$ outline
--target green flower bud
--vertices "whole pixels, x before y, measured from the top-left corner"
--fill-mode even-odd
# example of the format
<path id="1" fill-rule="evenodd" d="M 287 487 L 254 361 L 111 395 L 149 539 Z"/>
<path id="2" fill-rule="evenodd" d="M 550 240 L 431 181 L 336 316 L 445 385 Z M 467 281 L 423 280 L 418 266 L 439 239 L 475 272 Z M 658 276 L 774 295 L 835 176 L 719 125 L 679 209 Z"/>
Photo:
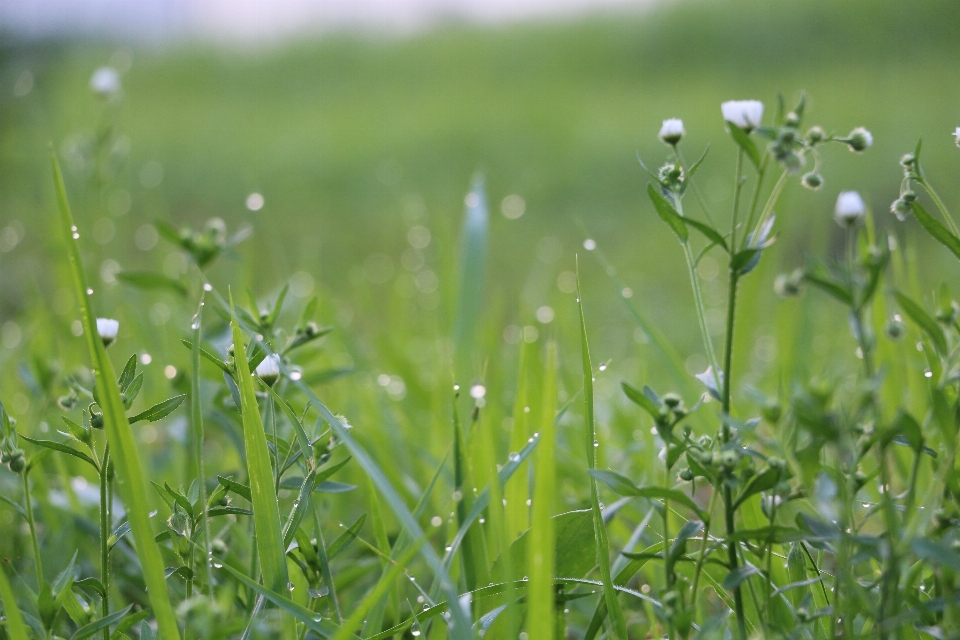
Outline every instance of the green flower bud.
<path id="1" fill-rule="evenodd" d="M 691 469 L 685 468 L 679 473 L 679 477 L 684 481 L 688 482 L 694 480 L 694 475 Z"/>
<path id="2" fill-rule="evenodd" d="M 795 127 L 799 126 L 800 122 L 800 117 L 796 112 L 790 111 L 792 112 L 787 113 L 784 119 L 784 125 L 788 127 Z"/>
<path id="3" fill-rule="evenodd" d="M 667 393 L 663 396 L 663 401 L 667 407 L 672 408 L 676 407 L 682 404 L 682 398 L 676 393 L 671 392 Z"/>
<path id="4" fill-rule="evenodd" d="M 801 180 L 802 186 L 811 190 L 818 190 L 823 184 L 823 178 L 819 173 L 811 172 L 804 175 Z"/>
<path id="5" fill-rule="evenodd" d="M 779 402 L 775 400 L 769 400 L 761 409 L 762 416 L 770 423 L 775 424 L 778 422 L 782 414 L 782 408 Z"/>
<path id="6" fill-rule="evenodd" d="M 911 204 L 916 201 L 917 197 L 916 193 L 909 188 L 901 193 L 901 197 L 906 203 Z"/>
<path id="7" fill-rule="evenodd" d="M 23 450 L 15 449 L 11 452 L 9 461 L 7 463 L 10 471 L 17 474 L 21 473 L 25 469 L 26 461 Z"/>
<path id="8" fill-rule="evenodd" d="M 819 126 L 813 126 L 807 131 L 806 138 L 809 144 L 814 145 L 822 141 L 826 136 L 824 130 Z"/>
<path id="9" fill-rule="evenodd" d="M 873 145 L 873 136 L 868 130 L 862 127 L 857 127 L 848 135 L 847 143 L 852 152 L 861 152 Z"/>
<path id="10" fill-rule="evenodd" d="M 906 219 L 911 210 L 910 204 L 904 200 L 902 196 L 897 199 L 891 204 L 890 211 L 896 216 L 898 220 L 903 221 Z"/>
<path id="11" fill-rule="evenodd" d="M 93 407 L 91 404 L 90 413 L 90 424 L 92 428 L 99 429 L 104 429 L 104 418 L 103 413 L 99 411 L 92 408 Z"/>
<path id="12" fill-rule="evenodd" d="M 899 162 L 901 166 L 908 169 L 913 167 L 916 162 L 916 156 L 912 153 L 907 153 L 902 156 Z"/>

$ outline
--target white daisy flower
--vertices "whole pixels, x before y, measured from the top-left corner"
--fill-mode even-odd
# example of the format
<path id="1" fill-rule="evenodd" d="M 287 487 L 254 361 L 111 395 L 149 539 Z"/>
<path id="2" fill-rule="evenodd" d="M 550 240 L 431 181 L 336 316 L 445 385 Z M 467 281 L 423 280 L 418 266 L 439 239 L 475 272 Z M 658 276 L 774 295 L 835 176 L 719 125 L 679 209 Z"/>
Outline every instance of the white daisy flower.
<path id="1" fill-rule="evenodd" d="M 115 340 L 118 334 L 119 323 L 116 319 L 102 318 L 97 318 L 96 323 L 97 333 L 102 340 L 105 346 L 110 346 Z"/>
<path id="2" fill-rule="evenodd" d="M 682 120 L 677 118 L 672 118 L 663 121 L 659 136 L 660 140 L 666 144 L 672 146 L 678 144 L 685 133 L 684 126 Z"/>
<path id="3" fill-rule="evenodd" d="M 762 102 L 755 100 L 736 100 L 725 102 L 721 104 L 721 111 L 724 120 L 733 124 L 748 132 L 759 126 L 761 122 L 764 110 L 764 106 Z"/>
<path id="4" fill-rule="evenodd" d="M 844 191 L 839 194 L 836 204 L 834 216 L 837 223 L 843 226 L 851 226 L 860 222 L 865 217 L 866 211 L 866 206 L 860 194 L 855 191 Z"/>

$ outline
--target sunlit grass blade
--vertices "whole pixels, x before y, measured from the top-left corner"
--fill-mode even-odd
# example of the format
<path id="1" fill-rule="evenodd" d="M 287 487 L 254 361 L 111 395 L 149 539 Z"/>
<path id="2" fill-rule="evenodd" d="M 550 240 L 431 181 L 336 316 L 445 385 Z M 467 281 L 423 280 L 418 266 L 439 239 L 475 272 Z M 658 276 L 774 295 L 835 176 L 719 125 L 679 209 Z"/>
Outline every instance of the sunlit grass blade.
<path id="1" fill-rule="evenodd" d="M 528 635 L 539 640 L 553 640 L 555 636 L 555 597 L 554 588 L 555 538 L 553 516 L 557 493 L 554 420 L 557 398 L 556 345 L 552 342 L 547 345 L 547 353 L 542 394 L 540 434 L 541 442 L 535 461 L 535 479 L 530 531 L 527 556 L 529 581 L 527 628 Z"/>
<path id="2" fill-rule="evenodd" d="M 0 568 L 0 602 L 2 602 L 4 615 L 6 619 L 6 632 L 11 640 L 28 640 L 29 636 L 27 630 L 23 617 L 14 598 L 14 593 L 8 580 L 4 569 Z"/>
<path id="3" fill-rule="evenodd" d="M 72 274 L 74 288 L 80 307 L 82 325 L 92 363 L 108 440 L 122 498 L 126 509 L 150 602 L 155 615 L 161 636 L 166 640 L 178 639 L 180 635 L 167 590 L 163 561 L 151 527 L 145 480 L 136 443 L 125 410 L 112 363 L 98 334 L 95 315 L 91 307 L 91 290 L 87 286 L 78 242 L 79 234 L 74 222 L 57 158 L 52 153 L 51 160 L 63 232 Z"/>
<path id="4" fill-rule="evenodd" d="M 278 501 L 267 441 L 247 360 L 244 338 L 236 318 L 232 322 L 232 330 L 237 381 L 241 402 L 242 423 L 247 466 L 259 558 L 265 586 L 278 593 L 283 593 L 288 583 L 288 577 Z"/>
<path id="5" fill-rule="evenodd" d="M 209 527 L 207 497 L 203 456 L 204 433 L 201 402 L 200 379 L 200 345 L 203 302 L 203 294 L 201 289 L 200 300 L 192 325 L 193 341 L 191 349 L 190 394 L 190 420 L 193 439 L 193 451 L 199 482 L 199 495 L 200 515 L 203 537 L 204 556 L 202 561 L 203 567 L 203 574 L 206 581 L 208 595 L 213 597 L 213 580 L 211 568 L 211 544 Z"/>
<path id="6" fill-rule="evenodd" d="M 473 499 L 471 488 L 474 484 L 471 475 L 470 463 L 466 451 L 466 446 L 457 408 L 454 403 L 453 412 L 454 442 L 454 489 L 461 494 L 457 503 L 456 511 L 458 528 L 466 531 L 462 541 L 462 551 L 461 555 L 466 589 L 469 591 L 486 582 L 487 567 L 482 535 L 482 532 L 466 523 L 467 515 L 472 507 Z"/>
<path id="7" fill-rule="evenodd" d="M 595 547 L 608 615 L 612 623 L 614 636 L 623 640 L 627 638 L 625 620 L 616 595 L 611 577 L 610 559 L 606 529 L 600 507 L 596 479 L 590 476 L 591 502 L 595 540 Z M 577 297 L 580 332 L 584 394 L 585 446 L 589 471 L 596 468 L 596 435 L 594 417 L 593 375 L 583 309 L 583 303 L 578 274 L 577 279 Z"/>
<path id="8" fill-rule="evenodd" d="M 524 447 L 530 435 L 529 393 L 529 379 L 527 370 L 535 349 L 535 343 L 524 342 L 521 351 L 518 376 L 517 393 L 514 404 L 512 432 L 510 439 L 510 452 L 517 452 Z M 506 484 L 504 491 L 507 535 L 512 541 L 529 527 L 529 509 L 526 503 L 529 497 L 529 484 L 526 473 L 521 473 L 518 478 Z"/>

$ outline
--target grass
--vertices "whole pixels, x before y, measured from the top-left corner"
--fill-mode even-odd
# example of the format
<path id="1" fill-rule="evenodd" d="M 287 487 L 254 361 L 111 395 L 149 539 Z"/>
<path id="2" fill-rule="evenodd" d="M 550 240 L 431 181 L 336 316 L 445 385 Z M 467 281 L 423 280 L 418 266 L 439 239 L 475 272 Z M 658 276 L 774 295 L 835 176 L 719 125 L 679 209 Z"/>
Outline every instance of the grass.
<path id="1" fill-rule="evenodd" d="M 956 627 L 955 366 L 956 330 L 951 293 L 960 243 L 940 208 L 960 200 L 954 181 L 956 105 L 957 6 L 940 0 L 916 7 L 887 2 L 738 2 L 687 2 L 633 18 L 491 28 L 453 26 L 407 38 L 332 37 L 265 51 L 135 48 L 121 101 L 92 98 L 85 83 L 117 47 L 79 43 L 13 44 L 0 57 L 0 257 L 0 394 L 4 403 L 0 518 L 4 636 L 172 637 L 517 637 L 718 637 L 719 629 L 796 637 L 915 636 Z M 712 146 L 695 179 L 698 194 L 726 235 L 738 144 L 726 136 L 717 106 L 728 97 L 762 97 L 772 124 L 778 87 L 792 105 L 804 87 L 811 97 L 803 118 L 841 136 L 862 123 L 877 143 L 858 156 L 837 145 L 822 147 L 824 189 L 807 192 L 791 176 L 775 208 L 777 240 L 751 272 L 731 277 L 733 258 L 716 247 L 697 263 L 704 233 L 690 230 L 684 257 L 671 207 L 705 224 L 697 198 L 666 195 L 636 164 L 636 150 L 652 169 L 671 154 L 654 136 L 663 117 L 683 117 L 687 163 Z M 903 175 L 896 161 L 923 137 L 923 173 L 911 181 L 920 198 L 906 224 L 886 214 Z M 860 189 L 873 212 L 856 241 L 830 218 L 836 193 Z M 693 377 L 711 363 L 732 373 L 714 401 L 698 404 L 705 387 Z M 803 297 L 784 300 L 770 293 L 776 277 L 804 265 Z M 279 381 L 270 387 L 251 375 L 269 352 L 282 356 Z M 63 190 L 51 189 L 47 140 L 52 140 L 65 168 Z M 96 335 L 96 316 L 118 318 L 120 334 L 107 350 Z M 739 219 L 747 219 L 757 173 L 747 160 Z M 35 75 L 34 91 L 14 100 L 8 87 L 27 68 Z M 526 211 L 516 220 L 500 214 L 507 195 L 522 195 Z M 57 221 L 57 195 L 73 204 L 76 221 Z M 780 173 L 771 155 L 761 203 Z M 242 206 L 255 190 L 266 198 L 257 213 Z M 736 314 L 727 315 L 731 281 L 736 289 Z"/>

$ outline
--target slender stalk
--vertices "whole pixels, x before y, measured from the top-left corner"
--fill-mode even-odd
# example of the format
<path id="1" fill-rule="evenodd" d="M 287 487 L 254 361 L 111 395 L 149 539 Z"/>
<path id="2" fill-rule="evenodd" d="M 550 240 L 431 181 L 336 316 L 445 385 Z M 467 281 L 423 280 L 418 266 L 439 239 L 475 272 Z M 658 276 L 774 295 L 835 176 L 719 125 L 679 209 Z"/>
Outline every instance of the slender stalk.
<path id="1" fill-rule="evenodd" d="M 740 147 L 737 158 L 734 196 L 732 212 L 730 243 L 732 253 L 736 253 L 737 249 L 736 235 L 737 231 L 737 223 L 740 195 L 742 190 L 743 182 L 742 170 L 744 151 Z"/>
<path id="2" fill-rule="evenodd" d="M 31 535 L 31 540 L 33 549 L 38 590 L 44 582 L 43 578 L 42 563 L 36 530 L 34 514 L 29 487 L 28 474 L 27 470 L 24 470 L 21 475 L 22 477 L 28 523 Z"/>
<path id="3" fill-rule="evenodd" d="M 671 560 L 670 547 L 669 524 L 669 517 L 670 507 L 669 499 L 664 498 L 663 525 L 663 550 L 667 591 L 672 590 L 674 582 L 674 575 L 673 564 Z M 670 487 L 670 469 L 669 465 L 665 465 L 664 478 L 664 487 Z M 668 623 L 668 638 L 672 639 L 674 635 L 674 625 L 671 618 Z M 669 442 L 665 445 L 669 448 Z"/>
<path id="4" fill-rule="evenodd" d="M 704 524 L 704 528 L 701 542 L 700 551 L 695 570 L 692 584 L 691 609 L 695 608 L 698 595 L 698 585 L 701 572 L 706 556 L 706 547 L 709 536 L 710 524 L 715 506 L 718 493 L 714 491 L 711 496 L 710 503 L 707 512 L 710 518 Z"/>
<path id="5" fill-rule="evenodd" d="M 687 166 L 677 145 L 672 145 L 676 160 L 680 165 L 685 177 L 692 189 L 696 200 L 708 222 L 712 226 L 716 226 L 711 216 L 700 191 L 689 172 Z"/>
<path id="6" fill-rule="evenodd" d="M 203 547 L 204 553 L 203 564 L 208 596 L 212 599 L 214 595 L 213 590 L 213 581 L 211 565 L 212 557 L 208 515 L 207 495 L 205 481 L 205 474 L 202 451 L 204 438 L 204 433 L 200 392 L 200 355 L 199 348 L 201 333 L 201 314 L 204 303 L 203 290 L 201 286 L 200 300 L 197 312 L 192 325 L 193 337 L 193 347 L 191 351 L 191 388 L 190 407 L 191 423 L 193 435 L 193 450 L 199 481 L 199 500 L 201 507 L 200 521 L 203 534 Z"/>
<path id="7" fill-rule="evenodd" d="M 110 576 L 109 550 L 108 539 L 110 535 L 109 494 L 108 466 L 110 457 L 109 444 L 104 447 L 103 461 L 100 466 L 100 526 L 101 582 L 103 589 L 101 617 L 106 617 L 109 613 L 109 598 Z M 109 640 L 110 635 L 109 628 L 104 628 L 103 640 Z"/>
<path id="8" fill-rule="evenodd" d="M 332 603 L 336 622 L 338 625 L 342 624 L 342 616 L 336 589 L 329 566 L 329 561 L 321 529 L 319 516 L 317 512 L 318 508 L 314 500 L 314 508 L 312 509 L 314 516 L 317 539 L 318 554 L 322 576 L 327 585 Z"/>
<path id="9" fill-rule="evenodd" d="M 753 227 L 754 233 L 762 227 L 772 213 L 773 208 L 778 200 L 786 183 L 789 174 L 788 170 L 784 170 L 778 180 L 775 184 L 759 217 L 755 226 Z"/>
<path id="10" fill-rule="evenodd" d="M 758 170 L 756 183 L 754 187 L 753 193 L 748 211 L 747 224 L 746 222 L 745 229 L 749 230 L 753 228 L 754 217 L 756 213 L 756 208 L 758 204 L 763 182 L 765 177 L 770 157 L 770 152 L 765 153 Z"/>
<path id="11" fill-rule="evenodd" d="M 925 178 L 921 177 L 917 180 L 919 184 L 921 184 L 934 201 L 954 235 L 956 236 L 960 236 L 960 231 L 946 208 L 943 202 L 931 185 Z"/>
<path id="12" fill-rule="evenodd" d="M 709 364 L 713 367 L 714 372 L 719 371 L 718 363 L 715 351 L 705 318 L 705 312 L 702 293 L 696 268 L 697 264 L 688 241 L 681 241 L 687 265 L 695 302 L 695 307 L 704 347 Z M 683 217 L 683 210 L 680 198 L 674 198 L 674 204 L 679 214 Z"/>

